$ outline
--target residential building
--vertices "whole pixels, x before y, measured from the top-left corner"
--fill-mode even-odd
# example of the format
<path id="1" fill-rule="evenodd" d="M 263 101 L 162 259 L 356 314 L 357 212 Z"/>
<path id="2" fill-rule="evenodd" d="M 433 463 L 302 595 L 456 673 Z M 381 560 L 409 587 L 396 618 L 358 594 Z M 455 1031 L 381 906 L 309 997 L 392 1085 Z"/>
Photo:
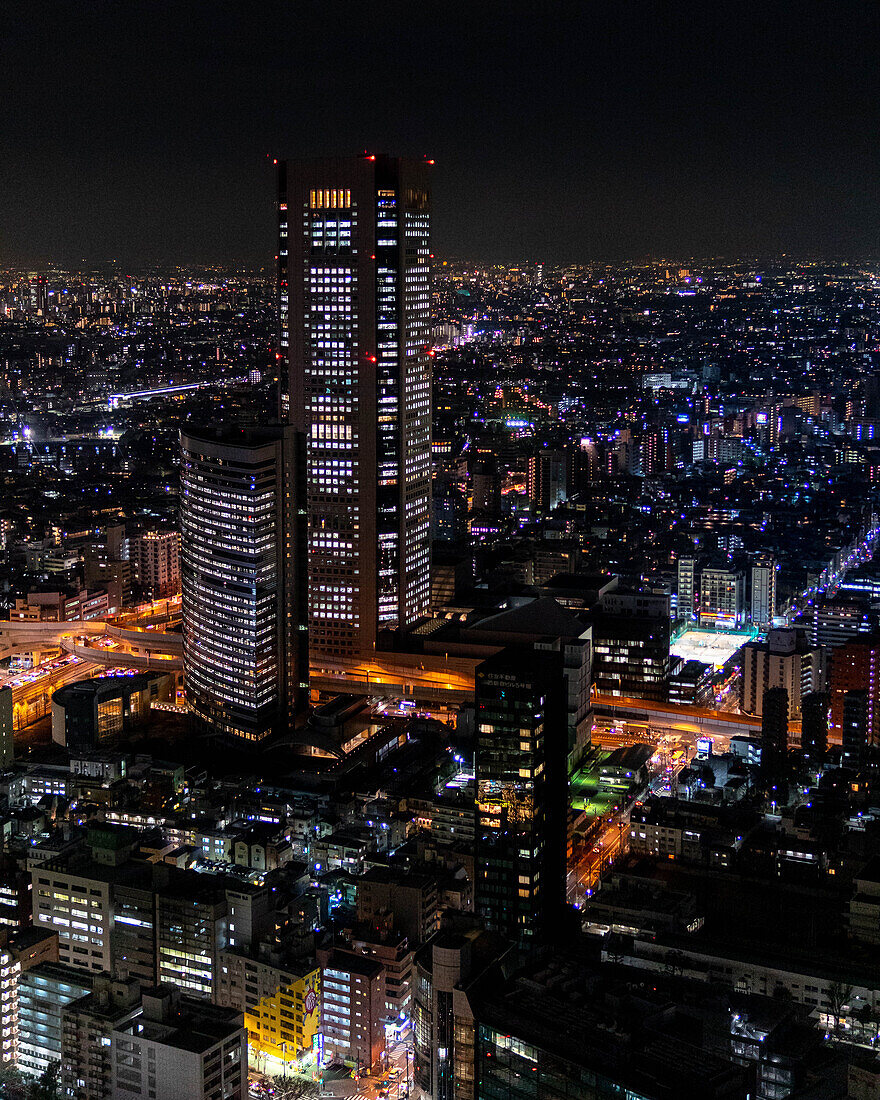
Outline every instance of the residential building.
<path id="1" fill-rule="evenodd" d="M 700 573 L 699 625 L 725 629 L 740 629 L 746 624 L 745 576 L 742 571 L 719 568 L 706 568 Z"/>
<path id="2" fill-rule="evenodd" d="M 776 581 L 778 568 L 773 558 L 763 557 L 752 565 L 750 579 L 750 622 L 761 631 L 769 630 L 776 613 Z"/>
<path id="3" fill-rule="evenodd" d="M 382 964 L 364 956 L 336 950 L 323 951 L 318 949 L 318 960 L 322 967 L 322 1027 L 325 1051 L 355 1066 L 358 1070 L 368 1072 L 379 1064 L 385 1049 L 385 974 Z"/>
<path id="4" fill-rule="evenodd" d="M 534 508 L 543 512 L 552 511 L 557 505 L 565 501 L 567 494 L 567 459 L 563 452 L 550 449 L 544 449 L 529 457 L 528 465 L 527 494 Z"/>
<path id="5" fill-rule="evenodd" d="M 880 637 L 876 633 L 852 639 L 834 648 L 831 655 L 830 682 L 830 723 L 829 732 L 832 740 L 838 743 L 842 740 L 844 698 L 849 691 L 865 689 L 868 693 L 868 723 L 870 744 L 880 744 Z"/>
<path id="6" fill-rule="evenodd" d="M 40 1077 L 51 1063 L 62 1060 L 62 1047 L 63 1013 L 66 1006 L 91 992 L 95 978 L 81 969 L 60 963 L 43 962 L 22 972 L 19 979 L 18 998 L 18 1037 L 17 1068 L 27 1076 Z"/>
<path id="7" fill-rule="evenodd" d="M 130 555 L 137 583 L 147 596 L 154 600 L 177 595 L 180 591 L 180 568 L 179 559 L 180 533 L 175 529 L 154 529 L 140 532 L 130 539 Z"/>
<path id="8" fill-rule="evenodd" d="M 681 556 L 677 564 L 677 618 L 689 622 L 695 620 L 695 611 L 697 591 L 696 578 L 696 559 L 691 556 Z"/>
<path id="9" fill-rule="evenodd" d="M 788 692 L 790 720 L 799 720 L 801 713 L 801 699 L 811 692 L 824 691 L 827 685 L 827 650 L 811 645 L 804 631 L 787 628 L 770 630 L 766 643 L 750 642 L 743 646 L 742 709 L 745 713 L 761 717 L 764 692 L 771 688 L 783 688 Z"/>

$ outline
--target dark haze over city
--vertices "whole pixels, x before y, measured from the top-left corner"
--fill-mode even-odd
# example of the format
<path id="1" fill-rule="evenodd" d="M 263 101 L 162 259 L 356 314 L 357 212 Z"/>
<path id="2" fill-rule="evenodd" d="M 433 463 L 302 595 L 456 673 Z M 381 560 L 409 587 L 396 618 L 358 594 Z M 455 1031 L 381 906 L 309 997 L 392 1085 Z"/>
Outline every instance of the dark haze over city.
<path id="1" fill-rule="evenodd" d="M 4 110 L 0 151 L 0 261 L 11 263 L 263 263 L 273 255 L 271 176 L 266 157 L 392 150 L 436 158 L 435 251 L 487 261 L 526 257 L 553 262 L 660 255 L 761 254 L 873 255 L 877 250 L 879 168 L 876 150 L 880 103 L 875 57 L 879 9 L 868 3 L 663 4 L 299 2 L 180 4 L 162 0 L 57 2 L 7 5 L 0 43 L 0 98 Z"/>

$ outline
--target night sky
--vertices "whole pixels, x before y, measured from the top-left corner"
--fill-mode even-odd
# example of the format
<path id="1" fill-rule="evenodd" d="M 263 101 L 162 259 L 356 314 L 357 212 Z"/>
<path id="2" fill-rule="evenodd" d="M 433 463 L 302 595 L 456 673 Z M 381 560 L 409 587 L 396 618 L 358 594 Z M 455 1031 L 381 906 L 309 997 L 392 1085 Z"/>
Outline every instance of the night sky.
<path id="1" fill-rule="evenodd" d="M 550 261 L 791 253 L 859 257 L 880 255 L 880 5 L 875 2 L 755 3 L 733 0 L 563 3 L 304 0 L 6 0 L 0 17 L 0 263 L 249 263 L 272 261 L 272 177 L 265 154 L 299 157 L 373 150 L 435 157 L 435 252 L 482 261 L 529 259 Z"/>

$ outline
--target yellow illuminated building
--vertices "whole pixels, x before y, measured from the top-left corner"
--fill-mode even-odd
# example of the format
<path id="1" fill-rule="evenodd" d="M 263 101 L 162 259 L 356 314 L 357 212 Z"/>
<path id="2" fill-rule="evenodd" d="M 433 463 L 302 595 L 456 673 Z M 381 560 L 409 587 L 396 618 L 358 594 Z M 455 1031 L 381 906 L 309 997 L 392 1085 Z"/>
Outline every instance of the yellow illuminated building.
<path id="1" fill-rule="evenodd" d="M 221 954 L 219 1002 L 243 1012 L 248 1035 L 251 1066 L 261 1072 L 279 1073 L 286 1062 L 287 1066 L 300 1061 L 316 1048 L 321 1019 L 321 969 L 317 966 L 282 965 L 278 959 L 253 958 L 229 949 Z"/>

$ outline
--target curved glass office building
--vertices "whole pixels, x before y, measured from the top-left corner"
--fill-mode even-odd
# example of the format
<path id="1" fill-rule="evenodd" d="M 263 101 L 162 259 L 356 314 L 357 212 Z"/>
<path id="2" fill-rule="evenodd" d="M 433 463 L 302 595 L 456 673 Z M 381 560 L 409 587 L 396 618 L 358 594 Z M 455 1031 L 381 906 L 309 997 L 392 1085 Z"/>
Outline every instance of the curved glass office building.
<path id="1" fill-rule="evenodd" d="M 188 707 L 203 725 L 219 734 L 256 743 L 285 725 L 306 694 L 308 675 L 304 585 L 298 585 L 297 531 L 294 484 L 297 479 L 295 438 L 288 428 L 222 428 L 181 432 L 181 564 L 185 686 Z"/>

